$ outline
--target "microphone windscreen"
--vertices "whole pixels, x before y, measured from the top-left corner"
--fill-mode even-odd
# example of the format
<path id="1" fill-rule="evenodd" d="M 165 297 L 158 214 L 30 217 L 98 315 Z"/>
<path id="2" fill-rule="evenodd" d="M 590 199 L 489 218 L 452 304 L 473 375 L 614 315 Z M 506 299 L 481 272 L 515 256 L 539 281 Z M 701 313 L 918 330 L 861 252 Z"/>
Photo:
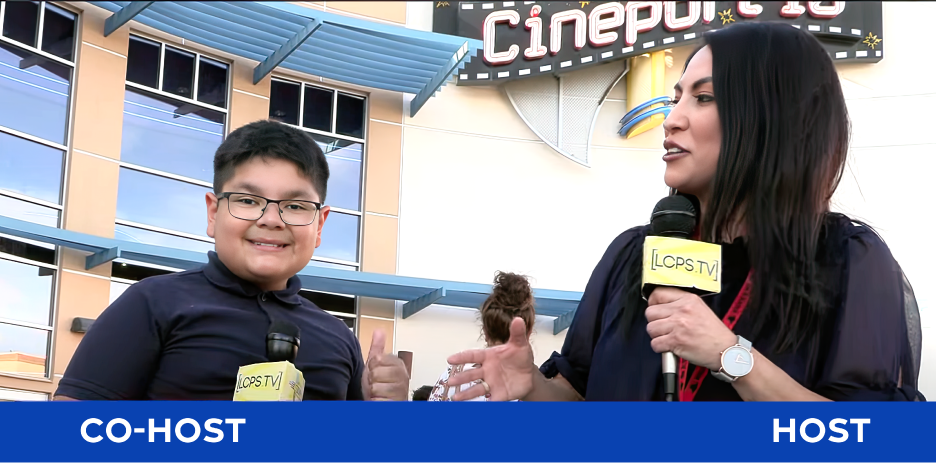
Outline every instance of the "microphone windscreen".
<path id="1" fill-rule="evenodd" d="M 672 195 L 663 198 L 657 204 L 654 209 L 651 217 L 650 230 L 650 235 L 657 236 L 665 236 L 689 238 L 696 226 L 696 210 L 694 205 L 688 198 L 678 195 Z"/>
<path id="2" fill-rule="evenodd" d="M 286 320 L 274 319 L 272 322 L 268 331 L 268 335 L 273 333 L 284 335 L 298 339 L 300 334 L 300 328 L 294 323 Z"/>

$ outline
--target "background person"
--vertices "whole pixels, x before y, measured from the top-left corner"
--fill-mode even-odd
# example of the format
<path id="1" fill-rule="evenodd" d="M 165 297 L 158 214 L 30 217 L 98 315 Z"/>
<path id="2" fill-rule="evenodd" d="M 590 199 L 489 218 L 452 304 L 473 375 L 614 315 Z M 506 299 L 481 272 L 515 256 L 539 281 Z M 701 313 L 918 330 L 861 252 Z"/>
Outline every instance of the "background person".
<path id="1" fill-rule="evenodd" d="M 481 306 L 480 311 L 482 322 L 482 334 L 488 347 L 496 346 L 505 344 L 510 339 L 510 324 L 516 318 L 522 320 L 524 328 L 524 338 L 528 339 L 532 332 L 535 321 L 534 297 L 528 280 L 523 276 L 512 273 L 498 272 L 495 277 L 495 283 L 491 294 Z M 471 364 L 458 364 L 449 366 L 447 370 L 442 374 L 434 386 L 430 394 L 429 401 L 450 401 L 457 390 L 467 390 L 472 384 L 464 384 L 457 388 L 447 386 L 448 378 L 458 372 L 470 370 L 477 366 Z M 481 396 L 471 400 L 480 401 L 488 401 L 487 397 Z"/>

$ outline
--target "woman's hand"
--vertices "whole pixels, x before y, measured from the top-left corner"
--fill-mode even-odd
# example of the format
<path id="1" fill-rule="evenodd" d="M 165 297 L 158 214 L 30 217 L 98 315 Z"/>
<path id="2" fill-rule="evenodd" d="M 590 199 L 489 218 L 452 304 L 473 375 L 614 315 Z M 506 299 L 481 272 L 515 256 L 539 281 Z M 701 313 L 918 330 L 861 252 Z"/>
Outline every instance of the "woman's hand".
<path id="1" fill-rule="evenodd" d="M 647 330 L 652 339 L 651 346 L 656 353 L 670 352 L 696 365 L 717 371 L 721 366 L 721 352 L 737 343 L 737 338 L 704 302 L 696 295 L 679 289 L 667 287 L 658 287 L 652 293 L 648 301 L 649 306 L 645 313 L 648 321 Z"/>
<path id="2" fill-rule="evenodd" d="M 510 401 L 524 398 L 532 389 L 535 370 L 533 350 L 528 340 L 524 320 L 516 317 L 510 325 L 510 338 L 506 344 L 484 349 L 464 351 L 448 357 L 448 364 L 479 364 L 476 368 L 465 371 L 449 378 L 447 384 L 457 390 L 460 385 L 482 380 L 490 387 L 490 401 Z M 464 401 L 487 394 L 483 384 L 479 383 L 452 396 L 452 401 Z"/>

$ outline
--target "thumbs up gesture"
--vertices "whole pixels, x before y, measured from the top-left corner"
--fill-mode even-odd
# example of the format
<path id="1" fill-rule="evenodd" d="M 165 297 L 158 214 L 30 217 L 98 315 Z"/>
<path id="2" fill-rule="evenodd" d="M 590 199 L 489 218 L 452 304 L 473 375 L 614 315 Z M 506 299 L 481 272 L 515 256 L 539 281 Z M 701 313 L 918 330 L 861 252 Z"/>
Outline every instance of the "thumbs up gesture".
<path id="1" fill-rule="evenodd" d="M 386 341 L 386 334 L 381 330 L 376 330 L 373 336 L 362 380 L 362 387 L 365 400 L 382 401 L 407 401 L 409 390 L 409 375 L 402 360 L 396 356 L 384 353 Z"/>

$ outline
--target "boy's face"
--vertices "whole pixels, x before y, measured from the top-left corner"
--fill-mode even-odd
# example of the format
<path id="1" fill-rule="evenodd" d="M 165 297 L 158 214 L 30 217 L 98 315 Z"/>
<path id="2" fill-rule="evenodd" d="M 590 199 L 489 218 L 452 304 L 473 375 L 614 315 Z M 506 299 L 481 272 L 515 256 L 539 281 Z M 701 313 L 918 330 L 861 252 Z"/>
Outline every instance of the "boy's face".
<path id="1" fill-rule="evenodd" d="M 240 277 L 253 283 L 265 291 L 284 289 L 288 279 L 307 266 L 315 250 L 321 243 L 321 232 L 330 208 L 323 206 L 312 224 L 301 226 L 284 224 L 276 204 L 269 203 L 259 220 L 251 221 L 243 220 L 233 216 L 229 211 L 229 198 L 220 200 L 210 191 L 206 196 L 208 219 L 207 234 L 215 239 L 215 246 L 218 256 L 228 269 Z M 222 192 L 248 193 L 274 200 L 303 200 L 321 202 L 311 181 L 302 175 L 296 165 L 286 160 L 255 157 L 237 167 L 234 176 L 222 187 Z"/>

